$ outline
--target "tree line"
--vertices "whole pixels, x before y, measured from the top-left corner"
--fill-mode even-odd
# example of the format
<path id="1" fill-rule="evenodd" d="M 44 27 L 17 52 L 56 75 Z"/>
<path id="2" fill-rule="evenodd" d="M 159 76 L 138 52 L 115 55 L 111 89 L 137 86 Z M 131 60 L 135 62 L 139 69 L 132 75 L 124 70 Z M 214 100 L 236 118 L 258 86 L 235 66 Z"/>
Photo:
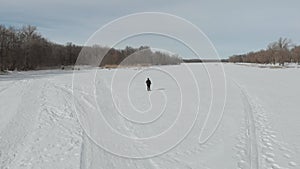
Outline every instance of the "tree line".
<path id="1" fill-rule="evenodd" d="M 84 47 L 78 57 L 77 64 L 82 65 L 102 66 L 101 67 L 118 65 L 122 66 L 143 65 L 171 65 L 178 64 L 182 63 L 182 59 L 176 54 L 172 54 L 166 53 L 159 51 L 152 51 L 149 46 L 140 46 L 139 48 L 135 48 L 127 46 L 123 49 L 117 49 L 99 46 L 100 45 L 94 45 L 92 46 Z M 94 65 L 95 62 L 98 65 Z"/>
<path id="2" fill-rule="evenodd" d="M 90 64 L 83 59 L 93 59 L 96 61 L 102 60 L 100 64 L 94 66 L 117 65 L 122 64 L 126 65 L 139 64 L 149 64 L 153 65 L 168 64 L 178 64 L 182 62 L 182 59 L 177 56 L 179 55 L 173 55 L 157 51 L 152 51 L 148 46 L 142 46 L 138 48 L 128 47 L 124 49 L 118 49 L 103 47 L 98 45 L 90 46 L 81 46 L 73 44 L 70 42 L 64 45 L 51 42 L 38 33 L 36 27 L 29 25 L 18 28 L 12 26 L 8 27 L 0 25 L 0 71 L 9 70 L 33 70 L 45 68 L 71 66 L 75 64 L 79 55 L 80 55 L 82 60 L 76 63 L 85 64 Z M 104 57 L 100 58 L 98 57 L 104 55 Z M 98 61 L 93 63 L 99 63 Z"/>
<path id="3" fill-rule="evenodd" d="M 276 64 L 283 65 L 286 63 L 292 63 L 292 62 L 300 64 L 300 46 L 293 45 L 291 40 L 286 38 L 279 38 L 278 41 L 269 44 L 267 48 L 262 50 L 245 54 L 240 55 L 236 55 L 229 57 L 228 61 L 236 63 L 237 62 L 255 63 L 268 64 Z"/>

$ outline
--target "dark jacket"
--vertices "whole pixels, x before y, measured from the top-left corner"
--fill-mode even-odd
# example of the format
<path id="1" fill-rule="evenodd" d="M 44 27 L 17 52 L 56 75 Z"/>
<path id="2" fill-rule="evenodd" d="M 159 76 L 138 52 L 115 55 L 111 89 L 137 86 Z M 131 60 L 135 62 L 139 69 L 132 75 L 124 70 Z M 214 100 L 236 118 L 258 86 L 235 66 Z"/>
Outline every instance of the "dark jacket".
<path id="1" fill-rule="evenodd" d="M 151 82 L 149 78 L 146 80 L 147 87 L 148 86 L 152 85 L 151 84 Z"/>

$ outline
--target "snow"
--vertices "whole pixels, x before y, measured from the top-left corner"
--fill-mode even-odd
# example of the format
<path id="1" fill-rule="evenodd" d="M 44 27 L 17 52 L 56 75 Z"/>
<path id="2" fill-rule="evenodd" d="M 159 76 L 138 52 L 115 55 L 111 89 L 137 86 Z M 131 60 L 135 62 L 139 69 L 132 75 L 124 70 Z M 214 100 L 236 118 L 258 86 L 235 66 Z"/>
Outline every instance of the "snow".
<path id="1" fill-rule="evenodd" d="M 179 169 L 190 168 L 205 169 L 254 169 L 263 168 L 286 169 L 299 168 L 300 160 L 300 122 L 299 107 L 300 81 L 299 77 L 300 69 L 295 66 L 291 66 L 284 69 L 280 68 L 273 69 L 247 65 L 212 63 L 198 64 L 194 63 L 171 66 L 158 66 L 139 68 L 101 69 L 83 69 L 73 71 L 59 70 L 49 70 L 22 72 L 11 72 L 6 75 L 0 75 L 0 168 L 33 169 L 61 168 L 80 169 L 116 168 L 129 169 L 139 168 L 156 169 L 162 168 Z M 147 92 L 145 82 L 148 76 L 152 81 L 152 91 Z"/>
<path id="2" fill-rule="evenodd" d="M 251 63 L 245 63 L 241 62 L 243 63 L 235 63 L 238 65 L 248 66 L 252 67 L 267 68 L 277 69 L 278 68 L 300 68 L 300 64 L 296 63 L 284 63 L 284 65 L 280 65 L 279 63 L 271 64 L 267 64 Z"/>

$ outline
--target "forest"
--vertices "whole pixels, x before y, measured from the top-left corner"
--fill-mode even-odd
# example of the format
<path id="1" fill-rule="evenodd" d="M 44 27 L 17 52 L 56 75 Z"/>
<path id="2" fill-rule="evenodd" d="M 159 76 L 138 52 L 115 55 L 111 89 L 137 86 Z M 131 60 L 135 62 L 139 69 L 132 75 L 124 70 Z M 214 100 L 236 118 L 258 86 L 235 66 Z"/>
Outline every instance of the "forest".
<path id="1" fill-rule="evenodd" d="M 266 64 L 276 64 L 283 65 L 286 63 L 296 63 L 300 64 L 300 46 L 294 45 L 290 39 L 284 38 L 279 38 L 278 41 L 273 42 L 268 45 L 267 48 L 259 51 L 254 52 L 250 52 L 246 54 L 238 55 L 236 55 L 229 57 L 228 61 L 236 63 L 237 62 L 255 63 Z"/>
<path id="2" fill-rule="evenodd" d="M 70 42 L 66 43 L 65 45 L 54 43 L 48 40 L 40 34 L 35 26 L 27 25 L 20 28 L 12 27 L 13 26 L 7 27 L 3 25 L 0 25 L 0 71 L 12 70 L 10 71 L 16 70 L 20 71 L 44 69 L 59 68 L 64 68 L 64 66 L 72 66 L 76 63 L 83 64 L 90 64 L 90 60 L 86 61 L 83 59 L 93 59 L 97 61 L 101 58 L 101 62 L 93 62 L 99 64 L 93 66 L 117 65 L 121 64 L 128 65 L 142 64 L 147 65 L 157 65 L 178 64 L 182 62 L 182 59 L 176 55 L 165 53 L 158 51 L 153 51 L 147 46 L 142 46 L 138 48 L 134 48 L 128 46 L 124 49 L 117 49 L 104 47 L 99 45 L 89 46 L 82 46 L 76 45 Z M 82 60 L 76 61 L 79 55 Z M 103 57 L 99 58 L 102 53 Z"/>

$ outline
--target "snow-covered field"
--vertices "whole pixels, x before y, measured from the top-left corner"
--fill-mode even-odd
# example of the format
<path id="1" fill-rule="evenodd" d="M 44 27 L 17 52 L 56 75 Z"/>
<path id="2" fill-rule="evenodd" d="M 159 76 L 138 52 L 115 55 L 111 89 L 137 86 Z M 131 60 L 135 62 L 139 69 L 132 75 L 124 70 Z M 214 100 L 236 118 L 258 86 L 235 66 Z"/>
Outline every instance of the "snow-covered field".
<path id="1" fill-rule="evenodd" d="M 212 64 L 193 64 L 170 66 L 136 68 L 106 69 L 91 69 L 75 71 L 62 71 L 58 70 L 44 71 L 15 72 L 8 75 L 0 75 L 0 169 L 21 169 L 26 168 L 43 169 L 74 169 L 78 168 L 85 169 L 204 169 L 300 169 L 300 109 L 299 105 L 300 89 L 300 68 L 275 69 L 263 68 L 231 64 Z M 152 81 L 152 91 L 146 92 L 145 80 L 148 76 Z"/>

